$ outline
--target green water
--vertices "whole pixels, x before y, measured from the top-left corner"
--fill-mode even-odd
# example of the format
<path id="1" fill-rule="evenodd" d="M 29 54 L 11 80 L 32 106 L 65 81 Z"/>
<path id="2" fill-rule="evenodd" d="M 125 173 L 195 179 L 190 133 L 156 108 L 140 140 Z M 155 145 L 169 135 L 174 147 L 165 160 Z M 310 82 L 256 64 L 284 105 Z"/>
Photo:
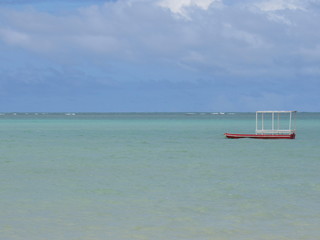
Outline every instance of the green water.
<path id="1" fill-rule="evenodd" d="M 290 140 L 225 139 L 223 132 L 253 132 L 255 128 L 255 113 L 241 113 L 220 115 L 206 114 L 163 113 L 145 114 L 84 114 L 69 115 L 61 114 L 20 114 L 0 115 L 0 182 L 0 239 L 11 240 L 29 239 L 36 240 L 51 239 L 76 240 L 109 239 L 115 240 L 142 239 L 243 240 L 252 239 L 297 240 L 305 239 L 312 240 L 320 238 L 320 176 L 320 113 L 297 113 L 297 139 Z"/>

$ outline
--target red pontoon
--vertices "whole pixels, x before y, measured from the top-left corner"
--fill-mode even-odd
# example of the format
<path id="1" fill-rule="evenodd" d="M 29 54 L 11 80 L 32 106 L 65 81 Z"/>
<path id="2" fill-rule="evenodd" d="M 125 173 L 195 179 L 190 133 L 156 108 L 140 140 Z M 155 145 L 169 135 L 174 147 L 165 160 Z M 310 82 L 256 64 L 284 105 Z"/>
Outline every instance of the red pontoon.
<path id="1" fill-rule="evenodd" d="M 239 134 L 227 133 L 223 134 L 228 138 L 232 138 L 235 139 L 244 138 L 267 139 L 295 139 L 296 133 L 295 135 L 296 129 L 295 131 L 295 117 L 296 111 L 257 111 L 256 114 L 256 133 L 254 134 Z M 287 129 L 280 129 L 280 125 L 283 121 L 284 120 L 280 121 L 280 114 L 284 115 L 282 114 L 288 115 L 287 118 L 289 121 L 289 125 Z M 268 115 L 267 114 L 271 115 L 271 124 L 269 129 L 265 129 L 265 115 Z M 275 119 L 275 114 L 277 117 L 277 119 Z M 261 115 L 261 120 L 259 121 L 260 117 Z M 293 126 L 292 128 L 292 123 L 293 122 Z M 292 117 L 294 120 L 292 121 Z"/>
<path id="2" fill-rule="evenodd" d="M 261 134 L 239 134 L 225 133 L 224 135 L 228 138 L 232 138 L 236 139 L 241 138 L 250 138 L 267 139 L 295 139 L 295 134 L 283 135 L 279 135 Z"/>

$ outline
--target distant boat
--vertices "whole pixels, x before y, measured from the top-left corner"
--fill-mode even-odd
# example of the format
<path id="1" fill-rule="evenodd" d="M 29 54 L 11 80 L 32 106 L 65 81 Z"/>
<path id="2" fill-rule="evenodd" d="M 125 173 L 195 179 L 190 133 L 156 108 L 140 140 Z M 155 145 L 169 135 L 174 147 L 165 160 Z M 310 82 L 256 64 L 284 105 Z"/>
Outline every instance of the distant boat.
<path id="1" fill-rule="evenodd" d="M 295 133 L 289 134 L 281 134 L 283 135 L 277 134 L 274 135 L 270 134 L 239 134 L 225 133 L 224 135 L 228 138 L 238 139 L 239 138 L 249 138 L 266 139 L 295 139 Z"/>
<path id="2" fill-rule="evenodd" d="M 256 130 L 255 134 L 241 134 L 227 133 L 223 134 L 228 138 L 232 138 L 235 139 L 244 138 L 267 139 L 295 139 L 296 134 L 295 123 L 295 119 L 296 111 L 257 111 L 256 114 Z M 284 129 L 280 129 L 280 115 L 286 114 L 289 115 L 289 119 L 288 128 Z M 265 115 L 270 115 L 271 113 L 271 128 L 266 130 L 265 125 Z M 277 118 L 276 120 L 275 118 L 275 114 Z M 261 120 L 259 122 L 259 120 L 261 116 Z"/>

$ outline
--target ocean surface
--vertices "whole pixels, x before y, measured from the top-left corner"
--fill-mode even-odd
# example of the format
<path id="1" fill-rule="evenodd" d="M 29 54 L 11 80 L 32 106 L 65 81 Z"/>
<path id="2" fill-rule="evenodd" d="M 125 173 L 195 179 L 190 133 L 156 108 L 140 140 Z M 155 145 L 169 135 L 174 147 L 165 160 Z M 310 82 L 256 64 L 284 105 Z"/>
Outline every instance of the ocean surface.
<path id="1" fill-rule="evenodd" d="M 0 239 L 9 240 L 181 240 L 320 240 L 320 113 L 297 113 L 297 138 L 292 140 L 225 139 L 223 132 L 253 133 L 255 129 L 255 113 L 215 114 L 207 113 L 73 113 L 5 113 L 0 115 Z"/>

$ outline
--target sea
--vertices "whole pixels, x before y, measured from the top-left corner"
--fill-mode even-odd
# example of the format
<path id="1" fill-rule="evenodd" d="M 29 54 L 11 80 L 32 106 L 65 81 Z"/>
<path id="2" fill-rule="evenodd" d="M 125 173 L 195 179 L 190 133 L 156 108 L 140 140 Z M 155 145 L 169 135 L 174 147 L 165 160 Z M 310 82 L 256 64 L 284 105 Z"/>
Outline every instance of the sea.
<path id="1" fill-rule="evenodd" d="M 297 131 L 296 140 L 226 139 L 223 133 L 255 133 L 255 113 L 1 113 L 0 121 L 0 240 L 315 240 L 320 239 L 320 113 L 310 113 L 298 112 L 296 124 Z"/>

